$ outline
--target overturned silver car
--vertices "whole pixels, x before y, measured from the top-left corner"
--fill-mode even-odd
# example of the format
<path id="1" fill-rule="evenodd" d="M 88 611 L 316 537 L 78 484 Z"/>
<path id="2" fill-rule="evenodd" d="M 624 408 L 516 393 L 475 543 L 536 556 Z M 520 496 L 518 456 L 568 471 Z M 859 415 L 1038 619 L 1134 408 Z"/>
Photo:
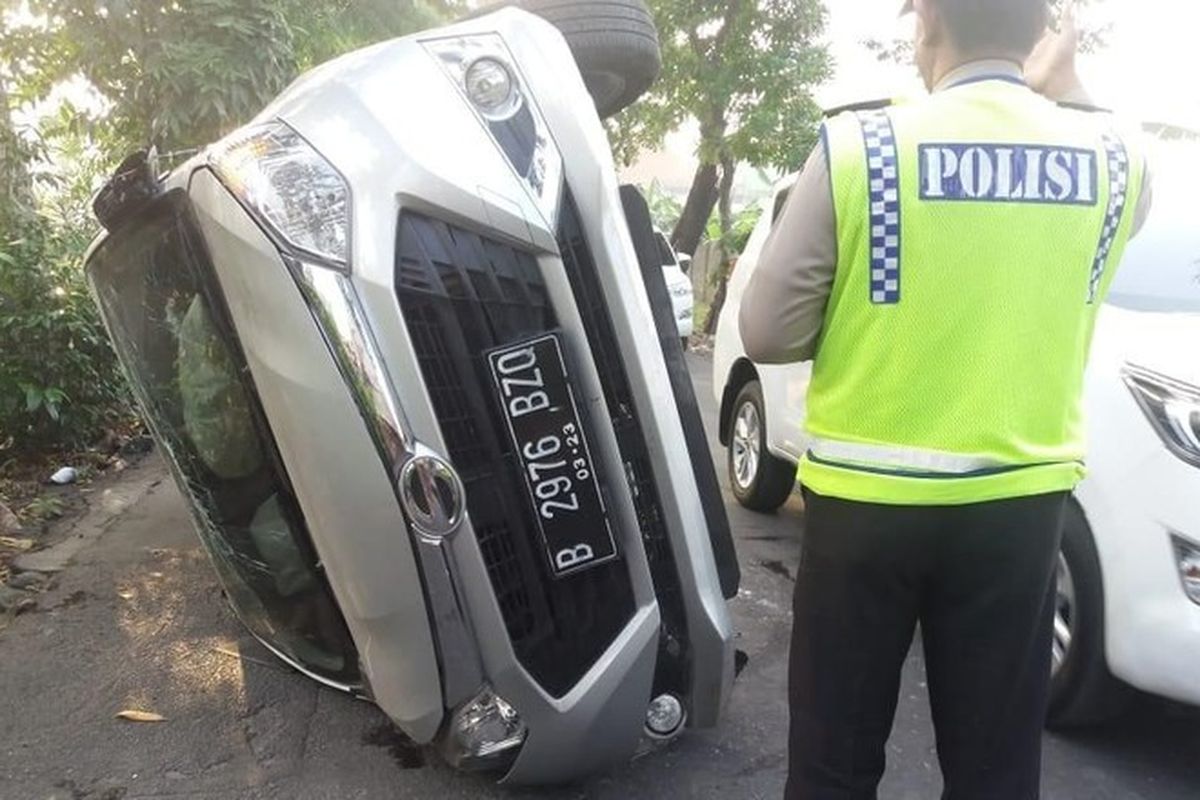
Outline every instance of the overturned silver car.
<path id="1" fill-rule="evenodd" d="M 94 204 L 107 230 L 88 252 L 87 270 L 111 336 L 147 420 L 170 463 L 231 604 L 252 633 L 287 662 L 319 681 L 371 699 L 417 742 L 435 743 L 451 763 L 528 784 L 567 780 L 627 757 L 645 734 L 662 737 L 717 722 L 733 678 L 732 632 L 725 599 L 736 595 L 739 569 L 688 375 L 645 202 L 617 181 L 599 115 L 624 107 L 644 90 L 659 62 L 653 24 L 640 1 L 540 0 L 539 17 L 514 7 L 349 54 L 303 76 L 248 125 L 162 177 L 144 155 L 129 159 Z"/>

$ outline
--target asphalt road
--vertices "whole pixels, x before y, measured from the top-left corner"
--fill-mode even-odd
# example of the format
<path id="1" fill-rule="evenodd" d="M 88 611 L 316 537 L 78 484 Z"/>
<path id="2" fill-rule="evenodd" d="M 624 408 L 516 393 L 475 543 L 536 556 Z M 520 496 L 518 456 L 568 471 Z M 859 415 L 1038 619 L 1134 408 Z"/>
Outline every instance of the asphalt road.
<path id="1" fill-rule="evenodd" d="M 780 797 L 786 766 L 786 659 L 790 596 L 802 527 L 802 509 L 796 497 L 776 516 L 758 516 L 737 508 L 727 496 L 743 567 L 743 593 L 732 603 L 739 647 L 750 655 L 723 725 L 714 731 L 695 732 L 579 786 L 537 792 L 498 789 L 479 779 L 455 774 L 396 735 L 376 708 L 325 689 L 285 668 L 246 635 L 227 609 L 172 483 L 162 481 L 83 550 L 51 591 L 39 596 L 41 610 L 20 616 L 0 633 L 0 799 L 32 798 L 412 798 L 617 799 L 673 798 L 737 800 Z M 1200 712 L 1145 698 L 1121 722 L 1083 736 L 1046 738 L 1044 796 L 1053 800 L 1194 800 L 1200 796 Z M 927 800 L 941 793 L 919 652 L 907 662 L 882 799 Z M 714 419 L 708 360 L 691 356 L 694 378 L 710 427 Z M 130 723 L 113 716 L 125 707 L 153 710 L 168 718 L 160 723 Z M 712 442 L 723 479 L 724 453 Z"/>

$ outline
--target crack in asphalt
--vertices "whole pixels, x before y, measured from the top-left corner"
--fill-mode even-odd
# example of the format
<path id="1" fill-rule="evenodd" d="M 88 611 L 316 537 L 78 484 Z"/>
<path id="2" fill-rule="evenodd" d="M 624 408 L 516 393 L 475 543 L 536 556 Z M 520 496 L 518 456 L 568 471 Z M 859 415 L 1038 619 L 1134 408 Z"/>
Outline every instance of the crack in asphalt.
<path id="1" fill-rule="evenodd" d="M 308 749 L 309 742 L 313 729 L 313 723 L 318 710 L 322 688 L 318 686 L 312 686 L 312 702 L 311 707 L 305 715 L 303 737 L 302 735 L 299 760 L 301 765 L 303 765 Z"/>

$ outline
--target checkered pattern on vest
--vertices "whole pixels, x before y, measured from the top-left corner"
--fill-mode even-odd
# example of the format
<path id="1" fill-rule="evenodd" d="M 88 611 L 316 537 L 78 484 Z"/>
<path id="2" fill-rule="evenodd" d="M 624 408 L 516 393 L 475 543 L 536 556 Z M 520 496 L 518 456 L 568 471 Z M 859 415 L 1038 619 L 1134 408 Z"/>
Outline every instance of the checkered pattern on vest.
<path id="1" fill-rule="evenodd" d="M 1113 132 L 1103 134 L 1104 145 L 1107 154 L 1110 188 L 1110 197 L 1103 228 L 1091 274 L 1088 302 L 1095 303 L 1111 250 L 1114 245 L 1128 199 L 1130 164 L 1126 147 L 1118 135 Z"/>
<path id="2" fill-rule="evenodd" d="M 895 304 L 900 302 L 900 240 L 901 234 L 899 180 L 896 142 L 891 120 L 885 111 L 864 112 L 858 115 L 863 131 L 868 166 L 871 240 L 871 301 L 876 304 Z"/>

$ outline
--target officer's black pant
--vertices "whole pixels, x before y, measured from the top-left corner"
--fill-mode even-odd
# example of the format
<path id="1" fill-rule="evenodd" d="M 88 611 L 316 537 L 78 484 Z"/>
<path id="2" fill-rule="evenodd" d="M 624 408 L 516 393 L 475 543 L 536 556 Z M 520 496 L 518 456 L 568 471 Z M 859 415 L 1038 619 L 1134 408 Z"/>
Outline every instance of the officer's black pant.
<path id="1" fill-rule="evenodd" d="M 1042 729 L 1046 708 L 1051 657 L 1055 568 L 1067 495 L 1063 493 L 957 507 L 900 507 L 849 502 L 806 493 L 806 526 L 795 596 L 790 676 L 790 768 L 785 800 L 858 800 L 874 798 L 885 767 L 885 749 L 897 704 L 901 669 L 919 621 L 946 800 L 1031 800 L 1038 797 Z"/>

